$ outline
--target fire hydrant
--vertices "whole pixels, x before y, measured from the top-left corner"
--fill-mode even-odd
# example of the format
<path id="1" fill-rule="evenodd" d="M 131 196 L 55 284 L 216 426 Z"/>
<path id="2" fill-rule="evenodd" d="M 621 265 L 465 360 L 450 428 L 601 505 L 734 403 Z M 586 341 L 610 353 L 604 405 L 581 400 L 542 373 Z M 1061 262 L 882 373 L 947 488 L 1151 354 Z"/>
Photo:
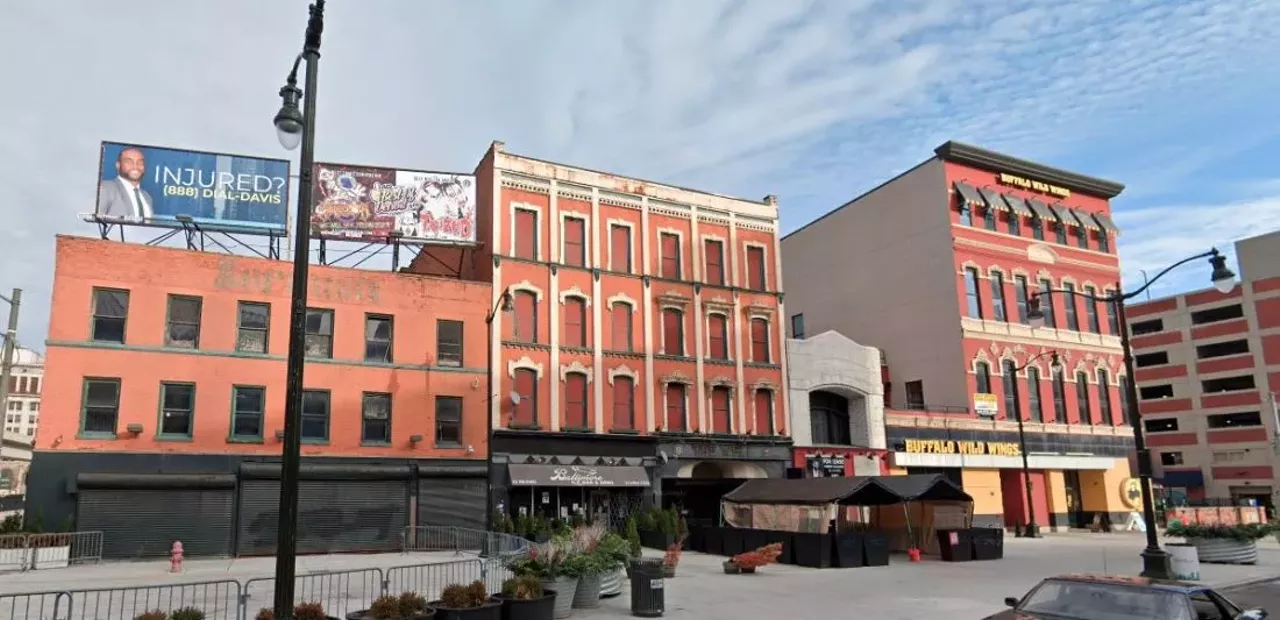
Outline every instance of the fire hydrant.
<path id="1" fill-rule="evenodd" d="M 183 546 L 181 541 L 174 541 L 170 551 L 171 561 L 171 567 L 170 571 L 173 573 L 182 573 L 183 551 Z"/>

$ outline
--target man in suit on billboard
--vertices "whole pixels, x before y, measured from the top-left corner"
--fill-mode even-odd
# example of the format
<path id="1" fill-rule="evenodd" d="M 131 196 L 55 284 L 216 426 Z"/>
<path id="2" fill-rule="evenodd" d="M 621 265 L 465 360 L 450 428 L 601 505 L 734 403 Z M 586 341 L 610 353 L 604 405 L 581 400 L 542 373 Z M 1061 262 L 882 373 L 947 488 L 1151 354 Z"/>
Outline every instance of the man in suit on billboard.
<path id="1" fill-rule="evenodd" d="M 153 201 L 148 192 L 141 188 L 140 184 L 146 170 L 145 156 L 140 149 L 133 147 L 125 147 L 119 154 L 115 163 L 117 178 L 101 181 L 98 197 L 97 215 L 101 217 L 143 220 L 151 218 Z"/>

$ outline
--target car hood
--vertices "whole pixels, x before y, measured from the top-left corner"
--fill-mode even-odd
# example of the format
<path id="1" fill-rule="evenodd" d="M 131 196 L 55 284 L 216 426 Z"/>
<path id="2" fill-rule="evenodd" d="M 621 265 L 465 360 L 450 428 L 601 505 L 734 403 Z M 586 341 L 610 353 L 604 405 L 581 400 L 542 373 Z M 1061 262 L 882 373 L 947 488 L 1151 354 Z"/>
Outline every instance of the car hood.
<path id="1" fill-rule="evenodd" d="M 997 614 L 989 616 L 983 620 L 1070 620 L 1069 617 L 1059 615 L 1047 614 L 1037 614 L 1022 612 L 1016 610 L 1008 609 Z"/>

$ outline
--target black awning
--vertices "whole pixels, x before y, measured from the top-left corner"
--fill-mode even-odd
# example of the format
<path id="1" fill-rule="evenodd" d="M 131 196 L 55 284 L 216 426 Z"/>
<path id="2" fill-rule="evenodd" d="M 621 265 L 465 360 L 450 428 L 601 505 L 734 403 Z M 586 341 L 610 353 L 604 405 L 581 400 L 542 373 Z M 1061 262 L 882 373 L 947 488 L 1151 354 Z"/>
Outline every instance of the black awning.
<path id="1" fill-rule="evenodd" d="M 989 208 L 1004 211 L 1009 211 L 1010 207 L 999 193 L 989 188 L 980 188 L 979 192 L 982 197 Z"/>
<path id="2" fill-rule="evenodd" d="M 1099 225 L 1104 230 L 1115 235 L 1119 235 L 1120 231 L 1111 218 L 1106 213 L 1095 213 L 1091 216 Z"/>
<path id="3" fill-rule="evenodd" d="M 851 496 L 871 479 L 866 477 L 832 477 L 826 478 L 776 479 L 755 479 L 749 480 L 723 496 L 723 500 L 734 503 L 769 504 L 810 504 L 814 505 L 834 503 Z"/>
<path id="4" fill-rule="evenodd" d="M 1020 197 L 1009 194 L 1000 194 L 1004 201 L 1011 207 L 1013 212 L 1025 217 L 1033 217 L 1037 216 Z M 984 189 L 984 194 L 987 192 L 995 193 L 994 190 Z"/>
<path id="5" fill-rule="evenodd" d="M 509 464 L 508 469 L 512 486 L 590 487 L 650 487 L 649 477 L 645 468 L 634 466 L 574 466 L 519 464 Z"/>
<path id="6" fill-rule="evenodd" d="M 945 477 L 939 474 L 926 475 L 886 476 L 877 478 L 878 482 L 901 497 L 903 501 L 972 501 L 972 497 Z"/>
<path id="7" fill-rule="evenodd" d="M 76 488 L 81 489 L 115 489 L 119 490 L 138 489 L 234 489 L 236 485 L 236 477 L 230 474 L 194 473 L 155 474 L 127 473 L 79 473 L 76 477 Z"/>
<path id="8" fill-rule="evenodd" d="M 1051 222 L 1058 221 L 1058 217 L 1054 211 L 1045 203 L 1037 199 L 1032 198 L 1026 201 L 1029 206 L 1039 219 L 1046 222 Z"/>
<path id="9" fill-rule="evenodd" d="M 1068 209 L 1071 213 L 1081 224 L 1084 228 L 1092 230 L 1100 230 L 1100 227 L 1096 221 L 1087 213 L 1076 209 Z"/>
<path id="10" fill-rule="evenodd" d="M 985 206 L 985 202 L 973 186 L 957 180 L 954 184 L 956 190 L 960 195 L 964 202 L 972 206 Z"/>
<path id="11" fill-rule="evenodd" d="M 1069 208 L 1059 203 L 1049 205 L 1061 223 L 1065 226 L 1074 226 L 1078 227 L 1082 224 L 1076 219 Z"/>

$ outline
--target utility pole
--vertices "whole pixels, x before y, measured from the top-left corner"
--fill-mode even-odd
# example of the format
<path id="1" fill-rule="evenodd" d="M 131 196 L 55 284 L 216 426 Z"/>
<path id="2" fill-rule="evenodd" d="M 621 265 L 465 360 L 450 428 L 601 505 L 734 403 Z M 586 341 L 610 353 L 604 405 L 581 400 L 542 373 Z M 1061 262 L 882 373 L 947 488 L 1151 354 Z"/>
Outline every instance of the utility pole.
<path id="1" fill-rule="evenodd" d="M 9 414 L 8 403 L 10 382 L 14 352 L 16 345 L 16 336 L 22 289 L 14 288 L 10 298 L 4 298 L 0 294 L 0 298 L 9 303 L 8 325 L 3 345 L 3 357 L 0 361 L 0 411 L 4 417 L 4 424 L 0 424 L 0 456 L 3 452 L 4 437 Z"/>

